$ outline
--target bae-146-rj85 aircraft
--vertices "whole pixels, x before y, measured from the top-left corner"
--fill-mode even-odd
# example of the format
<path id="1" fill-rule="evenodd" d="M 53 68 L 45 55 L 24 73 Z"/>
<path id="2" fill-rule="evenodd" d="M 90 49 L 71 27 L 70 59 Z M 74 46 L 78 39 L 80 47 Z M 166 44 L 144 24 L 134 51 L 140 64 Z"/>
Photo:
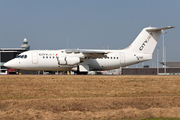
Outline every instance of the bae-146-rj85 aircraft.
<path id="1" fill-rule="evenodd" d="M 121 50 L 105 50 L 73 49 L 51 50 L 32 50 L 24 52 L 20 54 L 15 58 L 5 63 L 4 66 L 10 68 L 22 70 L 48 71 L 74 71 L 78 74 L 87 74 L 88 71 L 99 71 L 115 69 L 119 68 L 150 60 L 152 59 L 152 55 L 155 48 L 158 40 L 161 34 L 162 30 L 169 29 L 174 27 L 169 26 L 167 27 L 158 28 L 154 27 L 150 27 L 144 28 L 141 32 L 129 47 L 126 48 Z"/>

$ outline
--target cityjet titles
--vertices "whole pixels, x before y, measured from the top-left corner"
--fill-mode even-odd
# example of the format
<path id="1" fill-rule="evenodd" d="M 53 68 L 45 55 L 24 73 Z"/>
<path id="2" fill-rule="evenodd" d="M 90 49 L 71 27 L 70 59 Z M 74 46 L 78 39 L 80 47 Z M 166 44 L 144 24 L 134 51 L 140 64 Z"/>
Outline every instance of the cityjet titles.
<path id="1" fill-rule="evenodd" d="M 46 54 L 48 53 L 39 53 L 39 56 L 57 56 L 59 54 L 50 53 Z"/>
<path id="2" fill-rule="evenodd" d="M 139 50 L 142 51 L 147 43 L 148 43 L 151 38 L 151 35 L 148 36 L 148 37 L 143 43 L 140 47 Z"/>

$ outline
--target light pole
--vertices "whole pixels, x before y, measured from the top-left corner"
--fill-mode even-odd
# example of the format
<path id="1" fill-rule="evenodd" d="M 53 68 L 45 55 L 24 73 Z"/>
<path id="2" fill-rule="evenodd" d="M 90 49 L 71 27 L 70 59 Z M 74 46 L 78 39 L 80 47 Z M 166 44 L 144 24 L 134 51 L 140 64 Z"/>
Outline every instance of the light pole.
<path id="1" fill-rule="evenodd" d="M 107 46 L 107 47 L 109 51 L 110 45 Z"/>
<path id="2" fill-rule="evenodd" d="M 159 52 L 159 46 L 157 49 L 157 76 L 159 72 L 159 54 L 158 56 Z"/>
<path id="3" fill-rule="evenodd" d="M 162 30 L 161 33 L 162 31 L 163 37 L 163 63 L 164 73 L 166 73 L 165 65 L 166 67 L 165 62 L 165 56 L 164 52 L 165 54 L 164 47 L 165 47 L 164 42 L 164 34 L 168 33 Z"/>
<path id="4" fill-rule="evenodd" d="M 164 69 L 166 74 L 166 45 L 165 47 L 165 68 Z"/>
<path id="5" fill-rule="evenodd" d="M 68 48 L 68 36 L 67 38 L 67 50 Z"/>
<path id="6" fill-rule="evenodd" d="M 1 47 L 0 49 L 0 75 L 1 73 Z"/>

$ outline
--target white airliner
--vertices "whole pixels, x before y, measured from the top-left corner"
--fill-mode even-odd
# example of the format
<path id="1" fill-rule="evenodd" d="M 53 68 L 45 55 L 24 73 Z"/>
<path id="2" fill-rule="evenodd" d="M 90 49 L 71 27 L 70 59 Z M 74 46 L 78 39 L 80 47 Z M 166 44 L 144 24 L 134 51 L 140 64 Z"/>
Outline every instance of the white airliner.
<path id="1" fill-rule="evenodd" d="M 126 48 L 121 50 L 105 50 L 73 49 L 51 50 L 32 50 L 24 52 L 20 54 L 15 58 L 5 63 L 4 66 L 10 68 L 22 70 L 48 71 L 74 71 L 78 74 L 81 74 L 86 73 L 89 71 L 98 71 L 116 69 L 118 68 L 127 66 L 153 59 L 152 58 L 152 55 L 155 48 L 158 40 L 161 34 L 162 30 L 166 29 L 175 28 L 171 26 L 167 27 L 158 28 L 154 27 L 150 27 L 144 28 L 141 32 L 129 47 Z"/>

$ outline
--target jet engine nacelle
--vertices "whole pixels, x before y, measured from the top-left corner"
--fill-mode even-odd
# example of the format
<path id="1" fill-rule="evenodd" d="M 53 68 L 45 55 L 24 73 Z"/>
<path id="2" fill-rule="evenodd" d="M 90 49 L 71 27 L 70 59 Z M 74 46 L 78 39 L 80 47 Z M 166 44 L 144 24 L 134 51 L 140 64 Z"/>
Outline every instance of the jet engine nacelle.
<path id="1" fill-rule="evenodd" d="M 80 63 L 80 58 L 78 57 L 68 56 L 66 57 L 59 57 L 60 65 L 76 65 Z"/>

